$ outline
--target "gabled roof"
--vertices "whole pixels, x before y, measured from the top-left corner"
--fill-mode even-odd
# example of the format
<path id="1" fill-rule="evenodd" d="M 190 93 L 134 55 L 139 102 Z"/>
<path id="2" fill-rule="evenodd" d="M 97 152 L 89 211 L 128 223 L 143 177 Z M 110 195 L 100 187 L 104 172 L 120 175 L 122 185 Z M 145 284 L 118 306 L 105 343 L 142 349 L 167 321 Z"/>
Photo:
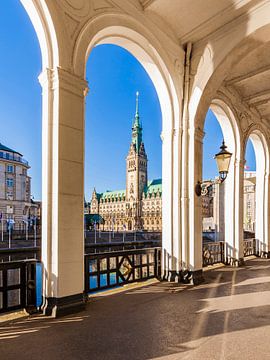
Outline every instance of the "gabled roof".
<path id="1" fill-rule="evenodd" d="M 18 154 L 18 155 L 22 156 L 22 154 L 12 149 L 7 147 L 4 145 L 0 143 L 0 151 L 4 151 Z"/>

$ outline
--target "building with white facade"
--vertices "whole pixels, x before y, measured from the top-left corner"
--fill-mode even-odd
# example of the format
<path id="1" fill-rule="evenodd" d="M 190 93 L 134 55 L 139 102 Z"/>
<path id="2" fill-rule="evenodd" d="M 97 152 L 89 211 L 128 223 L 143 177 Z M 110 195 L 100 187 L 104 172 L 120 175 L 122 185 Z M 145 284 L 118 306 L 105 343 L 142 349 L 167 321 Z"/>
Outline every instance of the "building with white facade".
<path id="1" fill-rule="evenodd" d="M 206 195 L 202 196 L 202 209 L 203 231 L 215 231 L 217 235 L 217 240 L 224 240 L 224 227 L 225 221 L 224 216 L 224 212 L 226 205 L 226 201 L 224 188 L 224 184 L 215 183 L 210 180 L 203 182 L 203 186 L 208 186 L 209 190 Z M 256 171 L 244 171 L 243 201 L 243 230 L 246 231 L 255 232 L 256 204 Z"/>
<path id="2" fill-rule="evenodd" d="M 0 143 L 0 215 L 5 227 L 9 221 L 13 224 L 13 229 L 23 229 L 25 222 L 31 215 L 36 215 L 38 206 L 31 200 L 31 179 L 28 173 L 30 167 L 27 161 L 24 159 L 22 154 L 17 151 L 7 147 Z"/>

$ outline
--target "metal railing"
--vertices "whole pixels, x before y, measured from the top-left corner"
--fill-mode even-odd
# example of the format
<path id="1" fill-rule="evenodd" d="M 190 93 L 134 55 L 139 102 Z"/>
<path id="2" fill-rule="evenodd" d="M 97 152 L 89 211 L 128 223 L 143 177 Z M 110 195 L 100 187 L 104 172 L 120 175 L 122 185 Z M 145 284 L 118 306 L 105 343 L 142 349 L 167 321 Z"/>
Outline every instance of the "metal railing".
<path id="1" fill-rule="evenodd" d="M 3 153 L 1 150 L 0 155 L 0 159 L 3 159 L 11 161 L 15 161 L 26 165 L 27 166 L 29 165 L 28 161 L 23 158 L 17 154 L 9 153 Z"/>
<path id="2" fill-rule="evenodd" d="M 25 260 L 21 261 L 7 262 L 0 263 L 0 313 L 12 311 L 20 309 L 25 309 L 29 312 L 36 310 L 39 295 L 37 293 L 37 265 L 40 264 L 37 260 Z"/>
<path id="3" fill-rule="evenodd" d="M 113 252 L 118 251 L 131 250 L 147 248 L 153 248 L 162 246 L 160 241 L 156 241 L 152 240 L 154 241 L 139 241 L 133 242 L 135 241 L 115 242 L 110 243 L 108 242 L 101 242 L 97 244 L 87 243 L 85 243 L 85 252 L 88 254 L 96 253 Z"/>
<path id="4" fill-rule="evenodd" d="M 212 264 L 220 263 L 224 263 L 225 259 L 224 258 L 224 242 L 219 241 L 221 242 L 215 242 L 207 243 L 203 245 L 203 266 L 214 265 Z"/>
<path id="5" fill-rule="evenodd" d="M 256 239 L 252 238 L 250 239 L 245 239 L 244 242 L 244 256 L 257 255 L 256 243 Z"/>
<path id="6" fill-rule="evenodd" d="M 159 278 L 161 275 L 161 248 L 146 248 L 148 249 L 125 250 L 111 253 L 89 254 L 85 255 L 85 292 L 89 293 L 124 285 L 128 283 L 143 281 L 153 278 Z"/>

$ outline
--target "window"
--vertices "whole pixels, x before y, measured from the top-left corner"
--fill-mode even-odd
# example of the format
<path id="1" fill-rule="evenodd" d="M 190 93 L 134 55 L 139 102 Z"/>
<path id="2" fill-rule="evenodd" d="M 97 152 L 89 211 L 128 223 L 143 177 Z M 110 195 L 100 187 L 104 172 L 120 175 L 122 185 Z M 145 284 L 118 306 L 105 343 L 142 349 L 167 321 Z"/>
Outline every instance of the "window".
<path id="1" fill-rule="evenodd" d="M 13 179 L 11 178 L 7 178 L 6 182 L 8 187 L 13 187 Z"/>
<path id="2" fill-rule="evenodd" d="M 9 173 L 13 173 L 14 171 L 14 166 L 12 165 L 7 165 L 7 172 Z"/>
<path id="3" fill-rule="evenodd" d="M 7 200 L 13 200 L 13 192 L 11 191 L 7 191 Z"/>

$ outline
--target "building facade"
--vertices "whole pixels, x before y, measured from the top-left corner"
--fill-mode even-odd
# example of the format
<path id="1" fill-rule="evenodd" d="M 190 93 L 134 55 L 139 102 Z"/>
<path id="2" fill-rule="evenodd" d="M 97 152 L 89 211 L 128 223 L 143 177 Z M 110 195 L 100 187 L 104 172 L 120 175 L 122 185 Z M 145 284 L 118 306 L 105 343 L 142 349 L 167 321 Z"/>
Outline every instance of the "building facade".
<path id="1" fill-rule="evenodd" d="M 102 219 L 102 229 L 106 230 L 123 231 L 145 230 L 148 231 L 161 231 L 162 227 L 162 179 L 156 179 L 148 182 L 148 160 L 143 141 L 142 133 L 143 129 L 140 120 L 138 105 L 138 92 L 136 95 L 136 110 L 132 128 L 132 137 L 130 146 L 126 160 L 126 190 L 107 191 L 102 193 L 97 193 L 95 189 L 92 194 L 92 198 L 89 205 L 89 213 L 99 215 Z"/>
<path id="2" fill-rule="evenodd" d="M 224 188 L 224 184 L 211 184 L 211 181 L 204 181 L 202 186 L 208 186 L 211 185 L 208 192 L 205 196 L 202 197 L 202 207 L 203 227 L 203 231 L 216 231 L 219 236 L 219 240 L 223 240 L 224 226 L 225 219 L 224 218 L 224 207 L 225 209 L 224 196 L 225 193 Z M 246 231 L 255 232 L 256 204 L 256 171 L 244 171 L 243 202 L 243 230 Z"/>
<path id="3" fill-rule="evenodd" d="M 13 229 L 23 229 L 27 220 L 33 216 L 38 216 L 40 206 L 31 199 L 31 179 L 28 173 L 30 167 L 28 163 L 19 152 L 0 144 L 0 214 L 1 220 L 6 227 L 10 222 Z"/>

